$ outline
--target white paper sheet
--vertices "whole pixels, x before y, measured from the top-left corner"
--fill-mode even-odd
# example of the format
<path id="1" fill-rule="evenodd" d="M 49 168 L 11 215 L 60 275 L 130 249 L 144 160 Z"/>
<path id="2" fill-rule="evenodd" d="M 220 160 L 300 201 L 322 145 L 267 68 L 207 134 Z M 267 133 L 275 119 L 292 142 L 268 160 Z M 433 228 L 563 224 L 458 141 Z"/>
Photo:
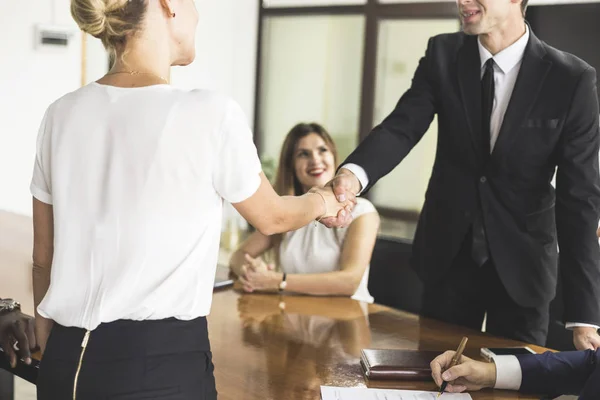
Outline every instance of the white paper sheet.
<path id="1" fill-rule="evenodd" d="M 439 400 L 472 400 L 471 396 L 466 393 L 454 394 L 448 393 L 444 393 L 441 397 L 437 397 L 438 392 L 430 392 L 406 390 L 368 389 L 370 388 L 349 388 L 341 387 L 321 386 L 321 392 L 322 400 Z"/>

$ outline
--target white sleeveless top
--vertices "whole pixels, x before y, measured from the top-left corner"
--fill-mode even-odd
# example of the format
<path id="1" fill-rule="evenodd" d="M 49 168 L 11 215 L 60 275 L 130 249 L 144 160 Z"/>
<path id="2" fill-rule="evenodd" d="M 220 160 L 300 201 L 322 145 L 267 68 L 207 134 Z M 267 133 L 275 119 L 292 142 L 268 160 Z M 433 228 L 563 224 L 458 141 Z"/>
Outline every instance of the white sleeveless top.
<path id="1" fill-rule="evenodd" d="M 40 201 L 53 205 L 55 241 L 50 287 L 38 309 L 41 315 L 65 326 L 72 326 L 93 330 L 100 324 L 122 319 L 135 320 L 175 318 L 188 320 L 207 315 L 210 311 L 221 230 L 223 199 L 235 203 L 246 200 L 259 188 L 261 167 L 250 129 L 239 106 L 228 98 L 206 91 L 186 91 L 163 85 L 135 88 L 121 88 L 92 83 L 59 99 L 48 108 L 39 132 L 31 192 Z"/>
<path id="2" fill-rule="evenodd" d="M 284 234 L 279 253 L 282 271 L 291 274 L 326 273 L 340 270 L 339 262 L 343 244 L 348 228 L 330 229 L 321 224 L 310 224 L 297 230 Z M 368 290 L 369 265 L 367 266 L 358 288 L 352 297 L 353 299 L 370 303 L 374 301 Z M 376 212 L 375 207 L 367 200 L 363 198 L 357 198 L 357 203 L 352 213 L 354 220 L 367 213 Z"/>

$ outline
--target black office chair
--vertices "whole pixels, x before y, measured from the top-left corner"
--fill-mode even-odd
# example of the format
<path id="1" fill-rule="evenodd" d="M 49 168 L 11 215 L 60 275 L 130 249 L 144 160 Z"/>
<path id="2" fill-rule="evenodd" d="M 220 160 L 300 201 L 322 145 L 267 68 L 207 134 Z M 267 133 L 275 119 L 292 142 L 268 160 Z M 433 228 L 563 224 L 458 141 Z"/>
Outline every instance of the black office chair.
<path id="1" fill-rule="evenodd" d="M 421 310 L 421 302 L 423 287 L 422 283 L 414 271 L 409 265 L 409 261 L 412 249 L 412 240 L 383 237 L 377 237 L 370 265 L 369 283 L 368 288 L 376 303 L 418 314 Z"/>
<path id="2" fill-rule="evenodd" d="M 369 291 L 377 303 L 418 314 L 420 313 L 423 288 L 423 284 L 410 266 L 409 261 L 412 249 L 412 241 L 387 237 L 378 237 L 375 246 L 371 262 L 369 281 Z M 546 347 L 561 351 L 575 350 L 571 331 L 565 328 L 562 284 L 559 273 L 556 296 L 550 304 L 550 318 L 548 335 Z"/>

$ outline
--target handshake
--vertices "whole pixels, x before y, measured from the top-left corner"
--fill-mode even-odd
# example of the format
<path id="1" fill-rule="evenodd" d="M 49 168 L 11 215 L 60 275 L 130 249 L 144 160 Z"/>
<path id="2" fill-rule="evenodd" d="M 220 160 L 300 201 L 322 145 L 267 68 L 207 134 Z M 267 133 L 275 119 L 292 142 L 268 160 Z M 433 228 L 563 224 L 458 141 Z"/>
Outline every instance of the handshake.
<path id="1" fill-rule="evenodd" d="M 352 221 L 352 212 L 356 203 L 356 196 L 361 189 L 361 185 L 359 181 L 353 173 L 342 168 L 332 180 L 323 187 L 314 187 L 307 193 L 315 193 L 321 195 L 325 204 L 325 212 L 322 216 L 318 218 L 318 221 L 329 228 L 340 228 L 349 226 Z"/>

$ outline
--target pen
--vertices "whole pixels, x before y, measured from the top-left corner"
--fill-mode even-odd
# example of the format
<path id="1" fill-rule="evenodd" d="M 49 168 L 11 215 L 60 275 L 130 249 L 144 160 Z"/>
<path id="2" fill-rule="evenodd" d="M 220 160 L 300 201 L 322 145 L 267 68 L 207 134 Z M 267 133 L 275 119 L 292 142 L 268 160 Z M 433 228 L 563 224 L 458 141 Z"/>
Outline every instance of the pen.
<path id="1" fill-rule="evenodd" d="M 454 356 L 451 361 L 450 366 L 446 369 L 450 369 L 458 364 L 467 343 L 468 339 L 467 337 L 463 337 L 459 346 Z M 444 381 L 441 386 L 440 391 L 437 397 L 441 396 L 444 392 L 447 386 L 448 382 Z"/>

